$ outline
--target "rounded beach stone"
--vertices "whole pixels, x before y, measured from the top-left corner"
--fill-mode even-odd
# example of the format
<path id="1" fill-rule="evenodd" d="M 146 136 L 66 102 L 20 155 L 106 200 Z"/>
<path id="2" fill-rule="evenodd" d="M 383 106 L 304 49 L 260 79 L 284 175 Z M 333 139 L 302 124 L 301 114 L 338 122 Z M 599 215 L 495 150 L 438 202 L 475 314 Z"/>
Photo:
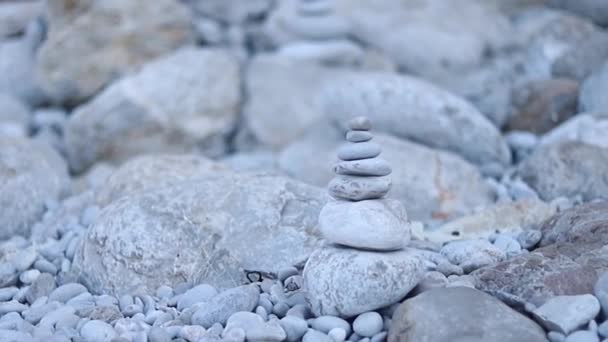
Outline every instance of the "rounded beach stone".
<path id="1" fill-rule="evenodd" d="M 381 315 L 376 312 L 367 312 L 360 315 L 354 320 L 353 324 L 353 328 L 354 332 L 360 336 L 367 337 L 372 337 L 378 333 L 382 331 L 383 325 L 383 320 Z"/>
<path id="2" fill-rule="evenodd" d="M 335 165 L 333 171 L 337 174 L 343 175 L 366 176 L 385 176 L 391 174 L 392 170 L 389 163 L 386 160 L 378 158 L 373 158 L 371 159 L 367 159 L 348 161 L 342 161 Z"/>
<path id="3" fill-rule="evenodd" d="M 391 178 L 387 176 L 379 177 L 364 177 L 343 175 L 339 175 L 331 180 L 328 186 L 328 190 L 331 196 L 338 198 L 356 201 L 381 198 L 389 192 L 392 184 Z"/>
<path id="4" fill-rule="evenodd" d="M 364 116 L 359 116 L 351 119 L 348 123 L 348 127 L 350 130 L 361 131 L 369 131 L 372 127 L 371 120 L 368 118 Z"/>
<path id="5" fill-rule="evenodd" d="M 425 266 L 418 254 L 410 250 L 403 250 L 388 252 L 375 252 L 331 246 L 319 249 L 312 253 L 304 269 L 304 289 L 312 311 L 316 316 L 327 315 L 350 317 L 366 312 L 371 311 L 396 303 L 407 295 L 423 277 L 425 270 Z"/>
<path id="6" fill-rule="evenodd" d="M 366 131 L 354 131 L 354 130 L 346 133 L 346 140 L 350 142 L 356 143 L 369 141 L 373 138 L 372 134 Z"/>
<path id="7" fill-rule="evenodd" d="M 338 149 L 337 154 L 338 158 L 345 161 L 373 158 L 375 158 L 381 154 L 381 146 L 373 142 L 367 141 L 369 142 L 350 143 L 343 145 Z"/>
<path id="8" fill-rule="evenodd" d="M 410 239 L 410 229 L 405 208 L 400 201 L 389 199 L 381 200 L 368 200 L 356 202 L 344 201 L 331 201 L 324 206 L 319 215 L 319 228 L 324 238 L 331 242 L 355 248 L 378 250 L 395 250 L 405 247 Z"/>

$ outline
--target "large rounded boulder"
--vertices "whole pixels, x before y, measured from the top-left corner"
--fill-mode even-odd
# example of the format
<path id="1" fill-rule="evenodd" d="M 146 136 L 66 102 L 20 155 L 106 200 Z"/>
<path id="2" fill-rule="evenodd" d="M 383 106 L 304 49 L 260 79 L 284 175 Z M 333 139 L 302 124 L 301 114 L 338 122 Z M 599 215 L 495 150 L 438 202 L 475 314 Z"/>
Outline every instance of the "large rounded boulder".
<path id="1" fill-rule="evenodd" d="M 95 223 L 90 227 L 74 260 L 75 275 L 95 293 L 133 293 L 139 291 L 149 292 L 161 285 L 175 285 L 180 282 L 205 283 L 221 288 L 237 286 L 247 281 L 246 271 L 275 272 L 284 267 L 303 262 L 320 243 L 317 222 L 318 213 L 328 199 L 323 190 L 281 177 L 249 174 L 227 174 L 226 176 L 210 180 L 193 180 L 154 189 L 119 198 L 103 209 Z"/>

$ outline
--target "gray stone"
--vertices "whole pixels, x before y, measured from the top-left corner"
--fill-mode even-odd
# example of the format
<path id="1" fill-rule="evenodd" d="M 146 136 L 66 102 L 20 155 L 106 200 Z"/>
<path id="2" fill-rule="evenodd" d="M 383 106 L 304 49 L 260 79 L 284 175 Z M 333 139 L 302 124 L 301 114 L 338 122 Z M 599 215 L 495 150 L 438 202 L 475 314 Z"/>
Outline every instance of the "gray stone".
<path id="1" fill-rule="evenodd" d="M 480 239 L 478 240 L 471 240 L 453 241 L 445 245 L 439 252 L 448 259 L 452 263 L 461 266 L 466 274 L 484 266 L 495 264 L 505 259 L 506 256 L 504 252 L 486 240 Z"/>
<path id="2" fill-rule="evenodd" d="M 401 304 L 393 316 L 388 336 L 388 341 L 393 342 L 415 341 L 420 342 L 451 341 L 470 341 L 480 342 L 484 341 L 503 342 L 517 341 L 542 342 L 547 342 L 544 331 L 533 321 L 510 308 L 497 299 L 481 291 L 464 287 L 453 287 L 428 291 L 408 300 Z M 438 325 L 434 322 L 443 322 Z"/>
<path id="3" fill-rule="evenodd" d="M 328 332 L 328 336 L 335 342 L 341 342 L 345 341 L 347 335 L 344 329 L 340 328 L 334 328 Z"/>
<path id="4" fill-rule="evenodd" d="M 607 256 L 605 246 L 608 236 L 606 221 L 606 202 L 597 202 L 577 206 L 560 212 L 543 223 L 541 227 L 543 237 L 538 248 L 531 252 L 512 258 L 505 262 L 478 270 L 473 274 L 480 289 L 493 293 L 506 293 L 538 306 L 552 297 L 560 295 L 578 295 L 592 293 L 599 276 L 608 270 L 604 260 Z"/>
<path id="5" fill-rule="evenodd" d="M 118 336 L 115 330 L 107 323 L 100 321 L 93 320 L 84 324 L 80 330 L 80 334 L 86 341 L 97 342 L 103 342 L 108 341 Z"/>
<path id="6" fill-rule="evenodd" d="M 532 312 L 536 320 L 544 326 L 548 330 L 557 331 L 567 335 L 574 331 L 578 328 L 589 323 L 593 319 L 597 316 L 600 311 L 600 303 L 593 295 L 585 294 L 587 295 L 569 296 L 558 296 L 551 298 L 545 303 Z"/>
<path id="7" fill-rule="evenodd" d="M 22 137 L 27 136 L 27 127 L 29 120 L 29 109 L 20 100 L 9 94 L 0 93 L 0 133 L 3 133 L 3 136 Z"/>
<path id="8" fill-rule="evenodd" d="M 0 39 L 5 39 L 12 36 L 25 32 L 28 24 L 42 13 L 43 5 L 40 1 L 9 1 L 0 3 Z"/>
<path id="9" fill-rule="evenodd" d="M 340 123 L 345 123 L 350 116 L 368 115 L 378 131 L 390 133 L 396 136 L 417 141 L 432 147 L 446 149 L 460 154 L 467 159 L 479 165 L 498 162 L 503 165 L 509 164 L 510 156 L 507 145 L 494 125 L 465 100 L 422 80 L 416 78 L 385 73 L 358 73 L 337 78 L 326 86 L 323 99 L 324 111 L 331 118 Z"/>
<path id="10" fill-rule="evenodd" d="M 36 55 L 38 47 L 44 38 L 44 30 L 40 21 L 33 21 L 29 23 L 24 36 L 7 40 L 0 41 L 0 72 L 3 76 L 0 80 L 0 93 L 6 93 L 14 96 L 24 102 L 33 106 L 38 105 L 45 101 L 46 97 L 39 85 L 34 71 L 36 63 Z"/>
<path id="11" fill-rule="evenodd" d="M 608 192 L 608 181 L 604 176 L 606 172 L 605 168 L 608 163 L 608 149 L 603 148 L 578 142 L 567 141 L 562 143 L 547 145 L 536 149 L 534 153 L 519 166 L 519 173 L 524 181 L 537 191 L 540 197 L 545 200 L 551 200 L 561 196 L 572 197 L 580 194 L 584 200 L 588 200 L 605 197 Z"/>
<path id="12" fill-rule="evenodd" d="M 515 233 L 536 227 L 556 213 L 556 207 L 537 199 L 525 199 L 519 201 L 500 203 L 490 206 L 474 214 L 461 217 L 442 225 L 436 229 L 425 232 L 425 238 L 431 241 L 442 242 L 453 240 L 466 239 L 487 238 L 496 233 Z"/>
<path id="13" fill-rule="evenodd" d="M 370 133 L 365 131 L 348 131 L 346 134 L 346 140 L 354 143 L 370 141 L 373 137 L 374 136 Z"/>
<path id="14" fill-rule="evenodd" d="M 411 142 L 378 133 L 374 139 L 383 149 L 382 157 L 394 166 L 391 176 L 393 185 L 389 197 L 400 200 L 406 207 L 411 218 L 415 220 L 427 220 L 431 218 L 442 221 L 458 217 L 471 212 L 472 208 L 485 207 L 494 202 L 494 198 L 489 187 L 476 168 L 459 157 L 451 153 L 432 149 Z M 326 124 L 312 130 L 305 138 L 292 144 L 282 151 L 279 157 L 279 167 L 291 177 L 320 186 L 326 186 L 334 175 L 328 166 L 335 162 L 335 151 L 343 139 L 343 134 Z M 314 159 L 310 156 L 314 150 Z"/>
<path id="15" fill-rule="evenodd" d="M 556 59 L 552 66 L 552 75 L 560 77 L 567 77 L 576 79 L 582 81 L 595 72 L 600 69 L 608 58 L 608 35 L 603 31 L 579 42 L 575 48 L 568 49 L 560 56 Z"/>
<path id="16" fill-rule="evenodd" d="M 367 131 L 371 130 L 372 126 L 371 120 L 366 116 L 358 116 L 360 117 L 355 117 L 348 121 L 348 128 L 353 131 Z"/>
<path id="17" fill-rule="evenodd" d="M 309 320 L 309 324 L 312 329 L 319 331 L 323 333 L 329 333 L 332 329 L 336 328 L 340 328 L 344 330 L 349 336 L 351 329 L 350 324 L 345 320 L 341 318 L 332 316 L 325 315 L 327 316 L 321 316 L 311 320 Z"/>
<path id="18" fill-rule="evenodd" d="M 601 305 L 602 312 L 606 315 L 608 314 L 608 272 L 605 272 L 600 276 L 595 284 L 594 288 L 594 292 L 593 292 L 595 296 L 599 301 Z"/>
<path id="19" fill-rule="evenodd" d="M 57 301 L 61 303 L 65 303 L 71 299 L 83 293 L 87 292 L 87 288 L 81 284 L 77 283 L 68 283 L 58 287 L 53 291 L 49 295 L 49 301 Z"/>
<path id="20" fill-rule="evenodd" d="M 538 244 L 542 238 L 542 233 L 540 230 L 532 229 L 521 232 L 517 237 L 517 240 L 522 248 L 530 250 L 534 248 Z"/>
<path id="21" fill-rule="evenodd" d="M 192 323 L 207 328 L 211 327 L 215 323 L 226 324 L 227 320 L 235 313 L 241 311 L 252 311 L 257 305 L 259 297 L 259 289 L 254 285 L 247 285 L 223 291 L 208 301 L 192 315 Z"/>
<path id="22" fill-rule="evenodd" d="M 317 250 L 311 255 L 304 269 L 304 291 L 315 315 L 330 315 L 350 317 L 395 303 L 404 297 L 422 278 L 424 271 L 424 264 L 417 254 L 410 250 L 404 250 L 381 253 L 334 247 L 326 247 Z"/>
<path id="23" fill-rule="evenodd" d="M 580 113 L 562 124 L 546 134 L 540 140 L 541 145 L 548 145 L 571 141 L 578 142 L 605 148 L 608 148 L 608 119 L 605 114 L 597 113 Z"/>
<path id="24" fill-rule="evenodd" d="M 347 39 L 330 39 L 321 41 L 301 41 L 291 42 L 281 46 L 277 51 L 277 55 L 308 62 L 314 62 L 330 66 L 334 66 L 355 67 L 362 64 L 365 54 L 363 48 L 359 45 Z"/>
<path id="25" fill-rule="evenodd" d="M 17 287 L 11 287 L 13 286 L 9 287 L 4 287 L 0 288 L 0 302 L 10 301 L 13 297 L 19 290 Z"/>
<path id="26" fill-rule="evenodd" d="M 333 342 L 333 340 L 327 335 L 313 329 L 308 329 L 308 330 L 302 339 L 302 342 Z"/>
<path id="27" fill-rule="evenodd" d="M 391 167 L 386 160 L 378 158 L 374 158 L 372 159 L 366 159 L 347 161 L 341 161 L 334 166 L 334 172 L 340 175 L 361 176 L 388 176 L 392 171 Z"/>
<path id="28" fill-rule="evenodd" d="M 75 2 L 62 0 L 54 3 L 48 7 L 46 15 L 50 24 L 49 36 L 38 53 L 37 71 L 42 82 L 42 86 L 56 99 L 64 101 L 78 101 L 91 96 L 112 81 L 152 59 L 172 51 L 181 45 L 192 43 L 194 37 L 189 10 L 182 4 L 167 0 L 159 1 L 153 6 L 145 6 L 140 2 L 128 2 L 117 1 L 109 5 L 104 1 L 79 0 Z M 154 41 L 143 44 L 127 44 L 126 41 L 141 42 L 147 41 L 147 37 L 155 37 Z M 125 18 L 121 25 L 116 25 L 112 18 Z M 79 56 L 78 60 L 66 64 L 73 56 Z"/>
<path id="29" fill-rule="evenodd" d="M 197 303 L 206 302 L 208 301 L 218 294 L 217 290 L 213 287 L 207 284 L 202 284 L 194 287 L 185 292 L 180 298 L 177 303 L 177 308 L 181 311 L 192 306 Z"/>
<path id="30" fill-rule="evenodd" d="M 389 176 L 377 177 L 363 177 L 343 175 L 338 175 L 332 179 L 328 185 L 329 194 L 334 197 L 348 200 L 357 201 L 381 198 L 387 194 L 390 189 L 392 184 L 392 180 Z"/>
<path id="31" fill-rule="evenodd" d="M 598 326 L 598 331 L 597 331 L 600 336 L 606 338 L 604 337 L 608 337 L 608 321 L 606 321 L 604 322 Z"/>
<path id="32" fill-rule="evenodd" d="M 147 155 L 136 157 L 126 162 L 110 175 L 103 186 L 96 192 L 96 202 L 102 207 L 121 197 L 161 186 L 167 186 L 193 179 L 210 179 L 229 172 L 228 168 L 203 156 L 191 155 Z"/>
<path id="33" fill-rule="evenodd" d="M 27 310 L 28 306 L 21 303 L 15 300 L 12 300 L 12 301 L 0 303 L 0 316 L 2 316 L 8 313 L 12 312 L 16 312 L 20 313 L 26 310 Z"/>
<path id="34" fill-rule="evenodd" d="M 237 312 L 230 316 L 226 323 L 225 331 L 238 328 L 245 330 L 247 341 L 266 341 L 270 342 L 275 341 L 284 341 L 286 338 L 286 333 L 276 319 L 266 322 L 259 316 L 250 312 Z"/>
<path id="35" fill-rule="evenodd" d="M 44 296 L 49 296 L 56 288 L 56 284 L 55 279 L 52 274 L 46 273 L 42 273 L 33 283 L 30 287 L 26 294 L 26 299 L 29 303 L 33 303 L 37 299 Z"/>
<path id="36" fill-rule="evenodd" d="M 522 248 L 518 241 L 512 237 L 504 234 L 500 234 L 496 239 L 493 244 L 504 252 L 507 258 L 514 256 L 521 253 Z"/>
<path id="37" fill-rule="evenodd" d="M 319 228 L 323 237 L 331 242 L 355 248 L 378 250 L 395 250 L 406 246 L 410 239 L 410 229 L 405 208 L 399 201 L 388 199 L 368 200 L 355 202 L 341 201 L 330 201 L 324 206 L 319 215 Z"/>
<path id="38" fill-rule="evenodd" d="M 548 0 L 550 5 L 560 9 L 566 10 L 593 20 L 596 24 L 604 26 L 608 25 L 608 4 L 600 0 Z"/>
<path id="39" fill-rule="evenodd" d="M 337 154 L 338 158 L 344 161 L 348 161 L 364 159 L 373 158 L 377 157 L 381 152 L 381 147 L 377 144 L 373 142 L 361 142 L 359 143 L 348 143 L 343 145 L 338 149 Z"/>
<path id="40" fill-rule="evenodd" d="M 595 333 L 591 331 L 577 331 L 573 333 L 569 335 L 568 335 L 564 342 L 598 342 L 600 341 L 596 333 Z"/>
<path id="41" fill-rule="evenodd" d="M 172 339 L 170 334 L 164 329 L 154 326 L 153 325 L 148 333 L 148 341 L 151 342 L 170 342 Z"/>
<path id="42" fill-rule="evenodd" d="M 95 223 L 90 227 L 81 247 L 75 255 L 73 269 L 93 292 L 135 293 L 137 289 L 150 293 L 161 285 L 173 286 L 185 280 L 195 283 L 207 283 L 219 289 L 237 286 L 247 281 L 244 270 L 275 272 L 285 267 L 303 262 L 320 242 L 320 234 L 316 228 L 318 213 L 328 198 L 322 190 L 284 178 L 265 175 L 236 175 L 228 174 L 223 177 L 205 181 L 189 181 L 124 197 L 115 201 L 104 209 Z M 132 252 L 140 255 L 136 261 L 131 258 Z M 209 198 L 224 199 L 214 201 Z M 250 241 L 258 241 L 253 246 Z"/>
<path id="43" fill-rule="evenodd" d="M 240 24 L 262 15 L 271 8 L 272 2 L 271 0 L 186 0 L 185 2 L 193 8 L 196 12 L 223 22 L 227 22 L 233 24 Z"/>
<path id="44" fill-rule="evenodd" d="M 548 332 L 547 337 L 548 338 L 550 342 L 564 342 L 566 338 L 567 337 L 563 334 L 558 332 L 553 331 L 549 331 L 551 332 Z"/>
<path id="45" fill-rule="evenodd" d="M 383 320 L 381 315 L 376 312 L 368 312 L 360 315 L 354 320 L 353 324 L 353 328 L 354 332 L 360 336 L 365 337 L 372 337 L 378 333 L 382 332 L 383 324 Z"/>
<path id="46" fill-rule="evenodd" d="M 87 103 L 75 109 L 67 124 L 65 138 L 70 165 L 74 170 L 83 171 L 99 159 L 111 161 L 123 161 L 135 155 L 148 152 L 161 153 L 183 153 L 199 151 L 212 155 L 223 154 L 225 146 L 224 137 L 234 126 L 240 98 L 240 83 L 239 67 L 235 58 L 226 51 L 214 49 L 184 48 L 147 64 L 138 72 L 112 84 Z M 184 71 L 184 64 L 189 67 Z"/>
<path id="47" fill-rule="evenodd" d="M 308 325 L 306 321 L 302 318 L 296 316 L 290 315 L 286 315 L 288 316 L 283 317 L 279 322 L 286 334 L 286 341 L 292 342 L 299 341 L 302 336 L 306 333 L 308 329 Z"/>
<path id="48" fill-rule="evenodd" d="M 29 140 L 17 138 L 0 138 L 0 205 L 3 209 L 0 213 L 0 241 L 15 235 L 28 236 L 34 223 L 40 220 L 46 208 L 45 202 L 58 200 L 66 194 L 69 187 L 69 179 L 66 166 L 61 157 L 54 151 Z"/>
<path id="49" fill-rule="evenodd" d="M 608 105 L 608 101 L 605 95 L 605 90 L 608 86 L 608 61 L 596 72 L 586 79 L 582 85 L 580 93 L 580 107 L 581 111 L 594 112 L 605 112 Z"/>

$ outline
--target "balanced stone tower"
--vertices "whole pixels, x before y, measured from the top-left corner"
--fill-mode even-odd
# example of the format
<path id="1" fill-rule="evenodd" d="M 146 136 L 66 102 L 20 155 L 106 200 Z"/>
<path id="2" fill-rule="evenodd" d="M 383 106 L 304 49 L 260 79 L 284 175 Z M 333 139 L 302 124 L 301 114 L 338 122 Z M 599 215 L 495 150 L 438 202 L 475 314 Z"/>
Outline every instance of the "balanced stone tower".
<path id="1" fill-rule="evenodd" d="M 374 250 L 396 250 L 406 246 L 410 238 L 410 230 L 405 209 L 400 201 L 382 198 L 390 191 L 392 183 L 390 176 L 392 170 L 388 162 L 380 158 L 381 147 L 372 141 L 373 137 L 370 132 L 371 126 L 370 120 L 365 117 L 356 117 L 349 122 L 349 130 L 346 135 L 347 144 L 340 147 L 337 154 L 340 161 L 334 167 L 335 176 L 330 182 L 328 187 L 330 195 L 336 200 L 328 202 L 322 210 L 319 217 L 319 227 L 324 238 L 330 242 L 354 248 Z"/>
<path id="2" fill-rule="evenodd" d="M 385 198 L 391 187 L 391 168 L 388 162 L 380 158 L 381 148 L 373 139 L 370 120 L 364 117 L 356 117 L 349 122 L 349 130 L 346 135 L 347 143 L 338 149 L 339 162 L 333 167 L 336 174 L 327 187 L 332 198 L 322 209 L 319 216 L 319 229 L 327 244 L 314 251 L 306 263 L 303 274 L 305 295 L 315 315 L 338 315 L 346 318 L 393 304 L 404 298 L 407 293 L 417 285 L 424 273 L 425 265 L 412 249 L 405 248 L 410 241 L 410 226 L 405 208 L 398 200 Z"/>

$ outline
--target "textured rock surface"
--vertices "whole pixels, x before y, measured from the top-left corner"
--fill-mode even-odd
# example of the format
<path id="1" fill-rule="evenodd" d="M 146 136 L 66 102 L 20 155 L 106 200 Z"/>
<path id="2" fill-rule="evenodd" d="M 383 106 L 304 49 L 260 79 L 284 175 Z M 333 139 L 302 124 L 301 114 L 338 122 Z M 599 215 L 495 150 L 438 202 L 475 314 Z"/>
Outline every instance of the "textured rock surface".
<path id="1" fill-rule="evenodd" d="M 325 247 L 315 251 L 310 257 L 305 267 L 304 276 L 305 282 L 304 287 L 307 298 L 315 315 L 333 315 L 349 317 L 380 308 L 398 301 L 404 297 L 422 279 L 424 268 L 422 261 L 416 254 L 409 250 L 403 250 L 391 252 L 380 252 L 358 251 L 353 249 L 336 247 Z"/>
<path id="2" fill-rule="evenodd" d="M 121 197 L 150 189 L 179 183 L 183 181 L 196 179 L 203 180 L 214 178 L 230 172 L 226 166 L 201 156 L 191 155 L 147 155 L 134 158 L 125 163 L 109 176 L 104 186 L 99 189 L 96 195 L 97 204 L 102 207 Z"/>
<path id="3" fill-rule="evenodd" d="M 528 254 L 515 257 L 505 262 L 476 271 L 473 274 L 482 290 L 493 292 L 502 292 L 516 296 L 537 305 L 544 303 L 549 297 L 557 295 L 575 295 L 589 293 L 593 293 L 593 288 L 600 274 L 608 270 L 608 251 L 604 247 L 608 238 L 608 226 L 605 215 L 607 206 L 605 202 L 581 205 L 559 213 L 545 222 L 541 228 L 544 236 L 541 242 L 541 247 Z"/>
<path id="4" fill-rule="evenodd" d="M 447 288 L 430 290 L 401 304 L 393 316 L 392 325 L 389 331 L 388 342 L 444 342 L 453 341 L 482 342 L 486 341 L 509 342 L 517 340 L 535 342 L 546 342 L 545 332 L 535 322 L 508 307 L 497 299 L 480 291 L 464 287 Z"/>
<path id="5" fill-rule="evenodd" d="M 62 159 L 52 150 L 25 139 L 13 138 L 0 138 L 0 208 L 0 239 L 6 239 L 14 235 L 28 235 L 32 225 L 40 219 L 46 208 L 46 201 L 56 201 L 66 194 L 69 188 L 69 180 L 66 166 Z"/>
<path id="6" fill-rule="evenodd" d="M 337 123 L 343 124 L 351 117 L 363 115 L 369 116 L 377 131 L 389 133 L 402 138 L 407 138 L 432 147 L 450 150 L 479 165 L 488 163 L 509 164 L 510 155 L 506 144 L 496 127 L 474 107 L 465 100 L 433 85 L 423 80 L 411 77 L 385 73 L 375 73 L 367 72 L 341 76 L 326 86 L 322 101 L 325 114 Z"/>
<path id="7" fill-rule="evenodd" d="M 578 107 L 578 102 L 579 84 L 577 81 L 563 78 L 531 82 L 516 90 L 513 99 L 515 111 L 507 123 L 507 129 L 514 130 L 524 130 L 539 134 L 545 133 L 577 113 Z"/>
<path id="8" fill-rule="evenodd" d="M 319 216 L 319 228 L 325 239 L 335 243 L 357 248 L 380 250 L 395 250 L 406 246 L 410 239 L 409 224 L 405 207 L 399 201 L 388 199 L 368 200 L 356 202 L 344 201 L 330 201 L 322 209 Z"/>
<path id="9" fill-rule="evenodd" d="M 71 167 L 77 171 L 82 171 L 98 160 L 121 161 L 138 154 L 149 152 L 175 152 L 182 153 L 201 150 L 209 154 L 223 153 L 225 146 L 224 137 L 232 130 L 240 100 L 240 82 L 238 61 L 224 50 L 185 48 L 148 64 L 139 72 L 111 85 L 85 105 L 78 107 L 70 118 L 66 130 L 67 149 Z"/>
<path id="10" fill-rule="evenodd" d="M 105 208 L 90 229 L 74 261 L 74 268 L 94 292 L 124 293 L 139 290 L 152 291 L 161 285 L 174 285 L 180 282 L 207 283 L 222 288 L 239 285 L 246 280 L 244 270 L 274 271 L 303 261 L 319 243 L 316 227 L 317 216 L 326 199 L 323 190 L 278 177 L 245 175 L 239 176 L 228 176 L 208 181 L 188 181 L 175 185 L 121 198 Z"/>
<path id="11" fill-rule="evenodd" d="M 542 201 L 534 199 L 529 199 L 513 202 L 499 203 L 475 214 L 458 218 L 443 225 L 436 229 L 425 233 L 425 237 L 432 241 L 441 242 L 460 239 L 477 238 L 487 238 L 493 234 L 498 233 L 514 233 L 525 229 L 529 229 L 537 227 L 556 212 L 556 207 Z"/>
<path id="12" fill-rule="evenodd" d="M 584 16 L 589 18 L 599 25 L 608 25 L 608 4 L 601 0 L 549 0 L 549 4 L 558 8 L 570 11 L 579 15 Z"/>
<path id="13" fill-rule="evenodd" d="M 43 9 L 43 2 L 34 0 L 32 1 L 9 1 L 0 3 L 0 39 L 2 39 L 21 33 L 25 31 L 30 21 L 31 21 L 41 14 Z"/>
<path id="14" fill-rule="evenodd" d="M 0 93 L 0 136 L 9 137 L 25 137 L 27 134 L 27 129 L 30 113 L 28 108 L 20 101 L 16 98 L 10 95 Z"/>
<path id="15" fill-rule="evenodd" d="M 550 200 L 562 196 L 571 197 L 579 194 L 586 200 L 591 200 L 597 198 L 606 198 L 608 191 L 608 182 L 606 178 L 608 162 L 608 149 L 578 142 L 567 141 L 562 143 L 546 145 L 536 149 L 533 154 L 521 163 L 518 171 L 524 181 L 537 191 L 541 199 Z"/>
<path id="16" fill-rule="evenodd" d="M 540 143 L 546 145 L 569 141 L 574 141 L 605 148 L 608 148 L 608 115 L 600 113 L 581 113 L 570 119 L 546 134 L 541 138 Z"/>
<path id="17" fill-rule="evenodd" d="M 400 200 L 405 206 L 410 217 L 415 220 L 432 218 L 443 220 L 457 217 L 470 212 L 471 208 L 488 205 L 493 202 L 492 193 L 476 168 L 461 158 L 451 153 L 428 148 L 421 145 L 385 135 L 377 134 L 374 140 L 384 148 L 381 157 L 393 165 L 392 188 L 388 196 Z M 335 160 L 335 152 L 342 139 L 341 133 L 324 126 L 316 128 L 303 139 L 292 144 L 283 150 L 279 158 L 279 167 L 292 177 L 319 186 L 325 186 L 332 177 L 331 166 Z"/>
<path id="18" fill-rule="evenodd" d="M 190 14 L 186 7 L 177 2 L 170 0 L 157 1 L 154 6 L 148 6 L 145 1 L 95 0 L 57 0 L 48 5 L 49 31 L 48 38 L 39 52 L 37 67 L 42 85 L 55 99 L 75 101 L 85 99 L 122 74 L 148 61 L 167 53 L 184 44 L 193 42 L 193 34 Z M 71 59 L 70 63 L 64 62 Z"/>

